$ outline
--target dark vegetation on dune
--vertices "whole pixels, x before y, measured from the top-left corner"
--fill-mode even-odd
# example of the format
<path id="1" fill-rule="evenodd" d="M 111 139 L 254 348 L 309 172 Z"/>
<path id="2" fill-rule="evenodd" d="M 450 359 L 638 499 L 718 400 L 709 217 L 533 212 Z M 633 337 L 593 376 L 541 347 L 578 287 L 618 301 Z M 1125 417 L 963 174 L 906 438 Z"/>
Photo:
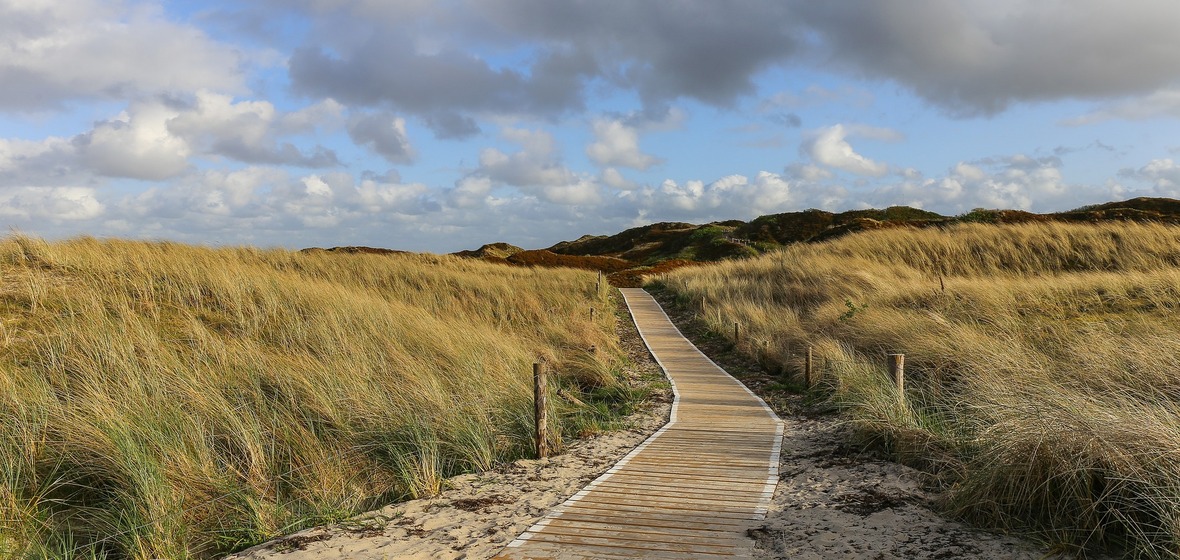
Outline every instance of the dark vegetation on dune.
<path id="1" fill-rule="evenodd" d="M 730 220 L 699 225 L 685 222 L 662 222 L 629 229 L 613 235 L 585 235 L 575 240 L 560 242 L 546 249 L 527 250 L 505 243 L 490 243 L 476 250 L 460 251 L 454 255 L 519 266 L 564 267 L 602 271 L 615 287 L 641 286 L 644 278 L 698 263 L 748 258 L 798 243 L 823 242 L 857 232 L 901 228 L 944 228 L 965 223 L 1005 224 L 1040 223 L 1095 223 L 1117 221 L 1147 223 L 1180 224 L 1180 201 L 1164 198 L 1136 198 L 1129 200 L 1084 207 L 1064 212 L 1040 214 L 1017 210 L 976 209 L 958 216 L 946 216 L 933 212 L 904 206 L 833 213 L 815 209 L 761 216 L 750 221 Z"/>

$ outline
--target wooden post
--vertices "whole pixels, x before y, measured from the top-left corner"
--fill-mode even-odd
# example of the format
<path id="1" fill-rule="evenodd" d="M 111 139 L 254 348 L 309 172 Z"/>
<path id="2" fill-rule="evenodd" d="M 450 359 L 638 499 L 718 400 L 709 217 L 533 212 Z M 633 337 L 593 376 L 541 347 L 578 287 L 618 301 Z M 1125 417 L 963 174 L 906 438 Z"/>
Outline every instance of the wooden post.
<path id="1" fill-rule="evenodd" d="M 809 345 L 806 350 L 805 358 L 804 379 L 806 388 L 810 388 L 812 386 L 813 376 L 813 358 L 812 347 Z"/>
<path id="2" fill-rule="evenodd" d="M 905 397 L 904 386 L 904 354 L 897 353 L 888 355 L 891 376 L 898 390 L 899 397 L 903 402 Z"/>
<path id="3" fill-rule="evenodd" d="M 535 419 L 535 438 L 537 459 L 548 457 L 547 426 L 547 380 L 540 363 L 533 363 L 534 387 Z"/>
<path id="4" fill-rule="evenodd" d="M 589 312 L 590 321 L 593 322 L 595 317 L 595 309 L 594 307 L 590 307 Z"/>
<path id="5" fill-rule="evenodd" d="M 740 328 L 738 322 L 734 322 L 734 344 L 737 345 L 740 341 Z"/>

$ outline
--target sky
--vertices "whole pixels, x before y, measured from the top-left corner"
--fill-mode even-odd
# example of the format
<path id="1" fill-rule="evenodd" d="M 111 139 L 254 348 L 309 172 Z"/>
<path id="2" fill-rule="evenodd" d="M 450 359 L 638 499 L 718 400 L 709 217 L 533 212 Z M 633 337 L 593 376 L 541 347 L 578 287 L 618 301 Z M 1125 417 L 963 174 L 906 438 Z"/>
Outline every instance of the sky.
<path id="1" fill-rule="evenodd" d="M 1012 208 L 1043 212 L 1141 196 L 1180 197 L 1180 6 L 1175 0 L 241 0 L 230 1 L 0 0 L 0 224 L 13 232 L 53 239 L 88 236 L 290 248 L 361 245 L 446 253 L 501 240 L 529 248 L 661 221 L 707 222 L 816 208 L 834 211 L 905 204 L 952 215 L 978 208 Z"/>

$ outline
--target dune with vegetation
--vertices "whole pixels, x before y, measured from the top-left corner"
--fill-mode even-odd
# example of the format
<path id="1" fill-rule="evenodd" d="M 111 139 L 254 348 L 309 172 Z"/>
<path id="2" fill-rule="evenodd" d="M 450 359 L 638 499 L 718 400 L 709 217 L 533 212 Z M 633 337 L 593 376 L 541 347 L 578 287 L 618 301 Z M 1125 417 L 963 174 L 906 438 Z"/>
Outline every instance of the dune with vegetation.
<path id="1" fill-rule="evenodd" d="M 810 346 L 818 379 L 808 394 L 814 401 L 834 404 L 845 412 L 861 442 L 929 473 L 941 489 L 941 509 L 980 525 L 1035 538 L 1059 550 L 1108 550 L 1146 558 L 1178 558 L 1180 547 L 1180 379 L 1180 227 L 1147 223 L 983 225 L 963 223 L 925 229 L 899 228 L 851 235 L 820 243 L 794 245 L 760 257 L 677 270 L 658 277 L 652 287 L 665 291 L 719 336 L 732 338 L 738 322 L 743 352 L 773 367 L 784 366 L 782 386 L 800 389 L 805 350 Z M 901 398 L 887 372 L 886 354 L 905 354 L 905 398 Z"/>
<path id="2" fill-rule="evenodd" d="M 551 398 L 550 445 L 559 449 L 568 438 L 608 428 L 643 395 L 617 377 L 622 355 L 613 332 L 615 313 L 589 314 L 589 307 L 609 305 L 592 272 L 507 267 L 454 257 L 192 247 L 179 244 L 80 239 L 51 243 L 15 236 L 0 245 L 0 558 L 206 559 L 392 502 L 437 493 L 447 476 L 484 469 L 533 454 L 532 363 L 543 361 L 564 398 Z"/>

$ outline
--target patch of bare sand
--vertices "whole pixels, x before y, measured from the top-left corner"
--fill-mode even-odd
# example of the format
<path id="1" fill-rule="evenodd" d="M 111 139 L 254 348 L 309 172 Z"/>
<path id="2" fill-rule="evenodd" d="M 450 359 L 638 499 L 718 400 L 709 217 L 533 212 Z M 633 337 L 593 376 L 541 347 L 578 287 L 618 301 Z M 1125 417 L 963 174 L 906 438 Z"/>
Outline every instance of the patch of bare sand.
<path id="1" fill-rule="evenodd" d="M 345 523 L 306 530 L 249 549 L 228 558 L 243 560 L 296 560 L 338 558 L 359 559 L 489 559 L 523 531 L 605 471 L 667 422 L 673 398 L 670 389 L 656 390 L 650 402 L 624 421 L 629 428 L 571 442 L 562 455 L 542 460 L 521 460 L 488 472 L 458 476 L 447 480 L 444 491 L 436 497 L 398 503 L 361 515 Z M 626 373 L 633 381 L 662 375 L 628 317 L 619 321 L 619 336 L 631 359 Z"/>
<path id="2" fill-rule="evenodd" d="M 1019 539 L 980 531 L 943 517 L 933 510 L 933 495 L 924 487 L 922 472 L 895 463 L 858 455 L 849 450 L 838 417 L 809 418 L 793 415 L 785 417 L 786 429 L 780 462 L 780 480 L 766 519 L 747 532 L 756 541 L 755 558 L 825 559 L 832 558 L 865 559 L 1037 559 L 1046 557 L 1045 549 Z"/>

